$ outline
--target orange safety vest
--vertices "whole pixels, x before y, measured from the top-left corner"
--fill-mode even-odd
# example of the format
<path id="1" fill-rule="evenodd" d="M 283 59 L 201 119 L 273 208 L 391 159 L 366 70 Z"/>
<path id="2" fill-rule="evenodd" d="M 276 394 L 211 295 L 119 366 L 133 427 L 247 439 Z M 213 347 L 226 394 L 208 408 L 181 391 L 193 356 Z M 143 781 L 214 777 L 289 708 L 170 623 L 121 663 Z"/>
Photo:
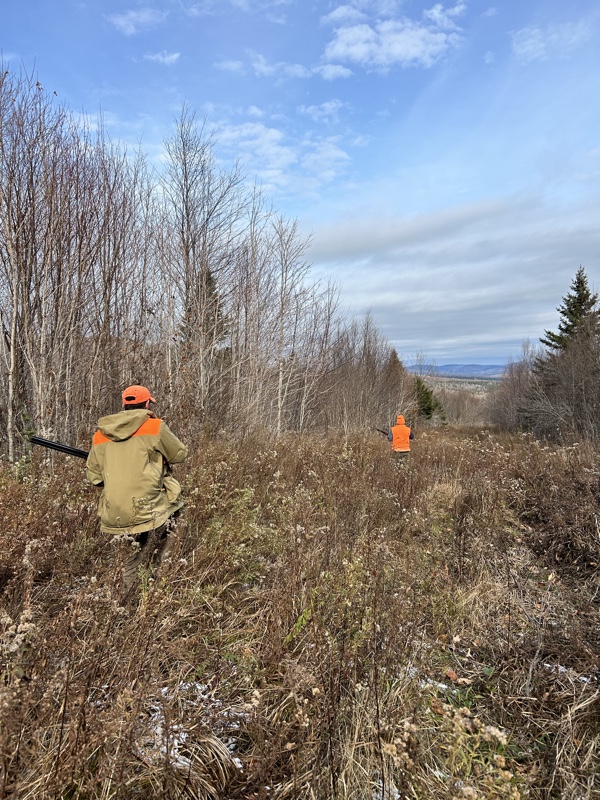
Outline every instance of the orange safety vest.
<path id="1" fill-rule="evenodd" d="M 404 416 L 398 416 L 396 425 L 391 428 L 392 438 L 391 447 L 393 451 L 400 452 L 410 452 L 410 428 L 405 423 Z"/>

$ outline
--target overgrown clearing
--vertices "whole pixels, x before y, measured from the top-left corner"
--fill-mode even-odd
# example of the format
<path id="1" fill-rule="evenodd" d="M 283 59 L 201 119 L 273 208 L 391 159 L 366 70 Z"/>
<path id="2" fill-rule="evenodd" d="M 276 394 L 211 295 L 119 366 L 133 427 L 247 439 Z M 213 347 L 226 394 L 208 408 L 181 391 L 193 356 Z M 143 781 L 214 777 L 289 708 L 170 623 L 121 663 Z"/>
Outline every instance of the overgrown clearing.
<path id="1" fill-rule="evenodd" d="M 599 664 L 600 617 L 598 609 L 600 454 L 593 445 L 547 446 L 530 438 L 473 431 L 419 431 L 410 461 L 396 467 L 382 438 L 298 436 L 196 441 L 179 475 L 185 483 L 188 505 L 171 564 L 141 581 L 137 597 L 122 601 L 118 579 L 125 546 L 98 533 L 95 489 L 85 484 L 83 463 L 36 451 L 31 461 L 1 471 L 0 626 L 2 652 L 0 798 L 62 798 L 314 798 L 318 800 L 389 798 L 598 798 Z"/>

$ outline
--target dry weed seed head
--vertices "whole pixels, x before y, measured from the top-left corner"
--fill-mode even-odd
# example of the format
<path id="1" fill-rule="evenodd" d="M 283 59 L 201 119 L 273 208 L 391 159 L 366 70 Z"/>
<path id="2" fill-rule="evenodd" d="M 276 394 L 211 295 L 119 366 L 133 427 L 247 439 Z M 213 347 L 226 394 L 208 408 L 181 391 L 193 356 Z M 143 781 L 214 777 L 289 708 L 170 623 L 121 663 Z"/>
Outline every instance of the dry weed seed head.
<path id="1" fill-rule="evenodd" d="M 43 543 L 39 540 L 33 539 L 26 543 L 24 551 L 23 559 L 23 563 L 26 568 L 30 570 L 34 566 L 31 560 L 32 554 L 41 547 Z"/>
<path id="2" fill-rule="evenodd" d="M 0 624 L 3 628 L 7 628 L 13 625 L 13 620 L 4 609 L 0 609 Z"/>
<path id="3" fill-rule="evenodd" d="M 5 654 L 9 655 L 21 652 L 26 646 L 32 642 L 37 632 L 37 627 L 32 621 L 33 614 L 31 608 L 26 608 L 22 611 L 17 624 L 5 613 L 1 621 L 6 627 L 0 636 L 0 646 Z"/>
<path id="4" fill-rule="evenodd" d="M 15 706 L 19 701 L 19 695 L 13 686 L 0 685 L 0 711 L 4 720 L 8 719 Z"/>

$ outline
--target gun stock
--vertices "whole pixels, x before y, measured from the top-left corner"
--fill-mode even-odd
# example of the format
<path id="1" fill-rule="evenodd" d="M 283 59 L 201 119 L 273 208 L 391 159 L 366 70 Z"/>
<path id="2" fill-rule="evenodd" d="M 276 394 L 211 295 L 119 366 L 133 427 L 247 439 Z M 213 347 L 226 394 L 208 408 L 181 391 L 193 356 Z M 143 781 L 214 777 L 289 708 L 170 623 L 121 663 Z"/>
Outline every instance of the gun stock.
<path id="1" fill-rule="evenodd" d="M 74 456 L 83 459 L 87 459 L 88 455 L 88 452 L 62 443 L 50 440 L 34 435 L 30 436 L 30 442 L 33 444 L 42 446 L 65 454 Z"/>

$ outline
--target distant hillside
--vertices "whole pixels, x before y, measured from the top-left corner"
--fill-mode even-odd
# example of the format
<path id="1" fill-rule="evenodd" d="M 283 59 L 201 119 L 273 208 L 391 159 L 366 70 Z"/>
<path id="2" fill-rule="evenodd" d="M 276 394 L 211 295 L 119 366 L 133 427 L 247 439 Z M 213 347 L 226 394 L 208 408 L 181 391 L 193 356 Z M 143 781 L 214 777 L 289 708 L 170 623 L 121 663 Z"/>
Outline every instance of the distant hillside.
<path id="1" fill-rule="evenodd" d="M 501 365 L 456 364 L 449 364 L 445 365 L 415 365 L 406 367 L 408 371 L 414 373 L 420 373 L 433 376 L 444 377 L 479 379 L 499 379 L 503 374 L 505 367 Z"/>

